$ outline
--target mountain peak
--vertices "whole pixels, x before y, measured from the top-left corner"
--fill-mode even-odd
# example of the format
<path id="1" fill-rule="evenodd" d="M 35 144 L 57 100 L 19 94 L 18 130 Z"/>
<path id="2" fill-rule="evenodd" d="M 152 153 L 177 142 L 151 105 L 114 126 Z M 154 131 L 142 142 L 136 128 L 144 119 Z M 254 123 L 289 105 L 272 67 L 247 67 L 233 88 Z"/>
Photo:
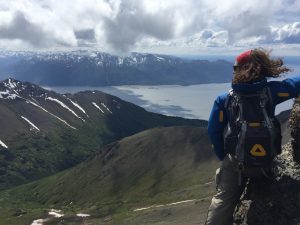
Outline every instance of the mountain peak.
<path id="1" fill-rule="evenodd" d="M 34 84 L 27 82 L 23 82 L 19 80 L 12 78 L 8 78 L 0 82 L 0 99 L 6 99 L 13 100 L 17 98 L 24 99 L 24 97 L 32 96 L 33 95 L 37 95 L 33 93 L 36 93 L 45 92 L 46 90 Z"/>
<path id="2" fill-rule="evenodd" d="M 21 160 L 20 164 L 13 164 L 17 167 L 20 166 L 29 173 L 24 176 L 28 179 L 35 177 L 40 177 L 39 170 L 32 172 L 32 167 L 23 162 L 30 162 L 37 163 L 43 174 L 48 174 L 70 166 L 80 161 L 100 146 L 123 137 L 128 136 L 145 129 L 157 126 L 184 125 L 189 125 L 206 126 L 206 121 L 194 120 L 187 120 L 180 118 L 169 117 L 147 112 L 140 107 L 124 101 L 114 96 L 109 95 L 99 91 L 87 91 L 74 94 L 59 94 L 53 91 L 44 89 L 37 85 L 28 82 L 24 82 L 11 78 L 0 82 L 0 149 L 9 149 L 5 158 L 7 164 L 14 163 L 13 160 Z M 35 158 L 30 159 L 32 155 L 37 155 L 39 160 L 41 157 L 47 161 L 45 157 L 52 155 L 54 164 L 49 167 L 53 167 L 52 171 L 48 171 L 47 164 L 41 161 L 37 162 Z M 5 171 L 9 169 L 0 166 L 0 189 L 3 184 L 1 181 L 7 180 L 6 175 L 1 177 L 1 168 Z M 61 155 L 61 160 L 56 161 L 55 153 Z M 24 171 L 21 169 L 16 169 L 16 171 Z M 3 152 L 0 151 L 0 159 Z M 16 183 L 22 183 L 19 179 Z M 25 156 L 26 160 L 22 161 Z"/>
<path id="3" fill-rule="evenodd" d="M 47 86 L 99 86 L 126 85 L 183 84 L 216 83 L 223 82 L 227 82 L 231 80 L 231 63 L 197 61 L 189 60 L 169 55 L 133 52 L 125 56 L 118 56 L 96 51 L 88 51 L 78 52 L 74 52 L 25 52 L 13 53 L 15 52 L 6 53 L 0 52 L 0 78 L 6 78 L 8 74 L 13 74 L 16 79 L 28 81 Z"/>
<path id="4" fill-rule="evenodd" d="M 18 91 L 24 89 L 25 89 L 25 87 L 21 82 L 16 80 L 12 78 L 8 78 L 0 83 L 0 99 L 8 99 L 12 100 L 17 98 L 19 94 Z"/>
<path id="5" fill-rule="evenodd" d="M 6 79 L 1 82 L 1 84 L 2 82 L 4 86 L 10 89 L 14 89 L 20 86 L 21 84 L 22 86 L 22 82 L 10 77 Z"/>

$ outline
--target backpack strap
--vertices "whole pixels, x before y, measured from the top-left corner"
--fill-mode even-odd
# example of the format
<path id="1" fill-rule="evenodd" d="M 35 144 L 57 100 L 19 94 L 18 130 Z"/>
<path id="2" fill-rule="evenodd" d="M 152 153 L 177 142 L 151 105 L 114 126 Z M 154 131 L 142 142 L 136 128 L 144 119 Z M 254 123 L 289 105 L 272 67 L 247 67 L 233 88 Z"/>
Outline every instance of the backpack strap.
<path id="1" fill-rule="evenodd" d="M 232 92 L 232 95 L 237 104 L 239 108 L 240 126 L 241 126 L 239 135 L 238 136 L 238 142 L 236 146 L 235 153 L 236 156 L 238 161 L 239 183 L 241 186 L 242 172 L 244 168 L 245 154 L 245 150 L 244 152 L 246 134 L 248 125 L 244 118 L 244 109 L 242 101 L 242 97 L 241 94 L 234 92 Z"/>
<path id="2" fill-rule="evenodd" d="M 230 89 L 227 96 L 224 104 L 224 108 L 227 109 L 228 109 L 229 102 L 233 94 L 233 89 Z"/>
<path id="3" fill-rule="evenodd" d="M 239 135 L 239 141 L 235 150 L 235 154 L 238 156 L 240 152 L 244 152 L 243 151 L 239 151 L 243 148 L 244 144 L 245 136 L 247 129 L 247 123 L 248 122 L 244 121 L 243 111 L 244 109 L 242 102 L 240 93 L 234 92 L 232 88 L 229 92 L 224 104 L 224 105 L 227 110 L 229 109 L 230 105 L 229 106 L 230 101 L 234 101 L 235 103 L 239 108 L 239 116 L 241 123 L 241 131 L 242 131 Z M 241 156 L 241 163 L 244 159 L 244 156 Z M 244 126 L 242 125 L 245 124 Z"/>
<path id="4" fill-rule="evenodd" d="M 245 157 L 243 149 L 244 149 L 246 132 L 247 132 L 247 121 L 244 120 L 244 108 L 242 102 L 242 101 L 239 95 L 235 93 L 235 100 L 236 100 L 240 110 L 240 112 L 241 130 L 238 137 L 238 141 L 237 146 L 235 152 L 236 150 L 236 155 L 238 159 L 239 162 L 242 163 L 244 162 Z"/>
<path id="5" fill-rule="evenodd" d="M 271 139 L 271 150 L 270 152 L 272 157 L 276 156 L 276 151 L 274 145 L 275 139 L 275 135 L 274 128 L 275 130 L 274 124 L 267 112 L 266 107 L 267 101 L 270 101 L 271 105 L 272 103 L 272 97 L 269 88 L 264 88 L 262 92 L 261 93 L 261 97 L 260 106 L 262 109 L 266 125 L 269 131 Z"/>
<path id="6" fill-rule="evenodd" d="M 271 102 L 269 103 L 273 106 L 274 103 L 273 100 L 270 88 L 268 87 L 266 87 L 269 101 Z"/>

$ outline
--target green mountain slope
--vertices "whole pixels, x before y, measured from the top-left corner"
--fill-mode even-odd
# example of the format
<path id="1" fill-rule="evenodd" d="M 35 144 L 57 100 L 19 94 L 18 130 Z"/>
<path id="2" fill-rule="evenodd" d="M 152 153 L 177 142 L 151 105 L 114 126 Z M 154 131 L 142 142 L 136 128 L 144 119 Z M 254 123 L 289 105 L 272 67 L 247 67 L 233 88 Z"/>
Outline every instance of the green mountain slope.
<path id="1" fill-rule="evenodd" d="M 52 208 L 61 209 L 66 213 L 66 221 L 72 221 L 71 217 L 75 212 L 84 211 L 91 214 L 92 221 L 99 221 L 108 215 L 112 215 L 116 222 L 119 217 L 113 215 L 123 215 L 130 212 L 135 208 L 155 204 L 174 202 L 189 199 L 197 199 L 209 196 L 214 192 L 211 182 L 216 168 L 218 164 L 210 147 L 206 129 L 193 127 L 171 127 L 167 128 L 156 128 L 139 133 L 108 145 L 87 160 L 75 167 L 35 182 L 15 188 L 0 194 L 0 201 L 3 206 L 5 213 L 0 217 L 0 221 L 7 221 L 8 213 L 16 211 L 16 205 L 27 212 L 22 221 L 42 217 L 44 210 Z M 21 223 L 18 218 L 9 216 L 17 224 Z"/>
<path id="2" fill-rule="evenodd" d="M 188 120 L 174 117 L 170 117 L 148 112 L 142 108 L 105 93 L 97 91 L 91 91 L 81 92 L 73 95 L 69 94 L 61 95 L 27 82 L 21 82 L 12 79 L 8 79 L 0 83 L 0 139 L 7 147 L 0 146 L 0 189 L 34 180 L 71 167 L 83 161 L 101 147 L 107 144 L 143 130 L 159 126 L 189 125 L 196 126 L 206 126 L 207 122 L 199 120 Z"/>

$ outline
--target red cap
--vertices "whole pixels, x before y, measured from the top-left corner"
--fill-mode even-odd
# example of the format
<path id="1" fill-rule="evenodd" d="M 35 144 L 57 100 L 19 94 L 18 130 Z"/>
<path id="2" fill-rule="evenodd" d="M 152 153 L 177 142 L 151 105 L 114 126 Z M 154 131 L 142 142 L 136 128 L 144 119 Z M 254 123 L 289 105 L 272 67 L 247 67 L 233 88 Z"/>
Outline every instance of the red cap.
<path id="1" fill-rule="evenodd" d="M 238 65 L 242 65 L 248 62 L 249 62 L 251 53 L 252 53 L 252 50 L 248 50 L 248 51 L 242 53 L 238 56 L 236 58 L 236 64 Z"/>

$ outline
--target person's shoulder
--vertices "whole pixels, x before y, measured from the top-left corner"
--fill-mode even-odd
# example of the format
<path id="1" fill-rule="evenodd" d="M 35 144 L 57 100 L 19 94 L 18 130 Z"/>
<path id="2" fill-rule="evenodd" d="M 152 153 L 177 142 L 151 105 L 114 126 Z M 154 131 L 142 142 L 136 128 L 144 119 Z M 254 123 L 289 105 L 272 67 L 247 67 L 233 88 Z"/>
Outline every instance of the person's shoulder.
<path id="1" fill-rule="evenodd" d="M 230 92 L 228 92 L 226 93 L 220 94 L 216 99 L 215 101 L 217 101 L 215 102 L 221 105 L 224 105 L 228 97 Z"/>

